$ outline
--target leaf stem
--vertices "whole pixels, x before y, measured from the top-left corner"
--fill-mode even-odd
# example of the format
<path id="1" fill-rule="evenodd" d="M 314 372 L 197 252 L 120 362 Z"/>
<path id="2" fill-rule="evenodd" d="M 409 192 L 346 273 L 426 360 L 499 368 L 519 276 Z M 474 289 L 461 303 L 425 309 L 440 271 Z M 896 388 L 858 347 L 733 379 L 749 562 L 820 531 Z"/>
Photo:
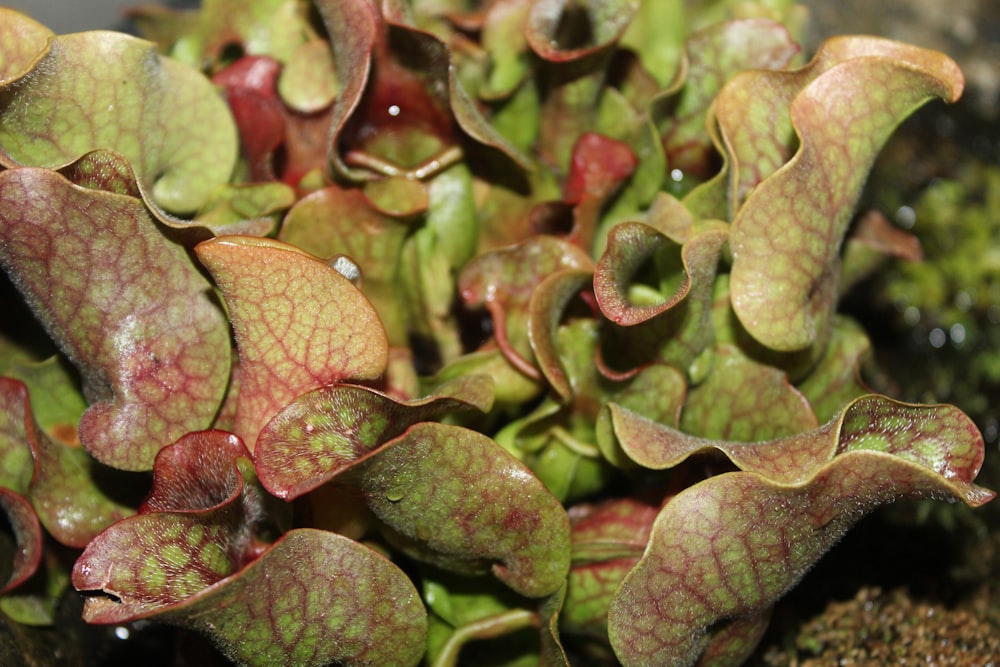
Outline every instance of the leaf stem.
<path id="1" fill-rule="evenodd" d="M 456 629 L 444 645 L 441 652 L 431 667 L 456 667 L 461 649 L 468 642 L 474 640 L 489 639 L 512 633 L 521 629 L 539 625 L 539 616 L 537 612 L 523 609 L 517 609 L 482 619 Z"/>

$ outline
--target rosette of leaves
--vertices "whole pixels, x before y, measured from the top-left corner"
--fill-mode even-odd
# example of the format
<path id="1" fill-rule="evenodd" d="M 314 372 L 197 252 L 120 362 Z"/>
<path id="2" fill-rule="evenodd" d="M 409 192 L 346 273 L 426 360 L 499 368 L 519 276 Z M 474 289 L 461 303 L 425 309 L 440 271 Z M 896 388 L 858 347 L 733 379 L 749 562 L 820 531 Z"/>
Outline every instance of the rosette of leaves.
<path id="1" fill-rule="evenodd" d="M 754 648 L 772 605 L 865 511 L 901 496 L 932 496 L 981 505 L 994 494 L 973 484 L 983 458 L 983 440 L 966 416 L 950 406 L 915 406 L 868 393 L 857 372 L 868 338 L 836 309 L 842 281 L 858 272 L 852 249 L 900 251 L 899 235 L 852 234 L 853 208 L 877 150 L 901 119 L 929 98 L 957 99 L 963 78 L 944 55 L 878 38 L 830 39 L 805 65 L 795 39 L 804 15 L 791 3 L 723 3 L 691 8 L 680 2 L 500 0 L 473 9 L 459 3 L 352 0 L 211 0 L 195 13 L 138 9 L 135 18 L 149 41 L 105 31 L 57 36 L 21 14 L 2 9 L 0 60 L 0 265 L 59 353 L 47 362 L 32 358 L 24 327 L 4 324 L 0 363 L 2 502 L 17 547 L 1 608 L 22 622 L 46 623 L 67 580 L 86 596 L 84 619 L 95 624 L 152 619 L 202 631 L 237 665 L 568 664 L 570 654 L 631 664 L 737 664 Z M 51 541 L 76 550 L 73 566 L 47 555 Z"/>

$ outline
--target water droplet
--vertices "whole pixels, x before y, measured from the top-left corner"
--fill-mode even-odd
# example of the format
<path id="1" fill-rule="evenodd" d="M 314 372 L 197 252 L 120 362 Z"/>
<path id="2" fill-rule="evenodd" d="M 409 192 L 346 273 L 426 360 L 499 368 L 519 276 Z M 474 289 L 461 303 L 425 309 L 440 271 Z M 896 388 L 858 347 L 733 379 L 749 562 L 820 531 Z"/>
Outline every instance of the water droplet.
<path id="1" fill-rule="evenodd" d="M 391 502 L 398 502 L 403 498 L 404 494 L 401 489 L 388 489 L 385 494 L 386 498 Z"/>
<path id="2" fill-rule="evenodd" d="M 921 313 L 917 307 L 910 305 L 904 310 L 903 315 L 905 323 L 909 326 L 914 326 L 920 321 Z"/>
<path id="3" fill-rule="evenodd" d="M 947 341 L 947 336 L 943 329 L 936 327 L 931 330 L 928 336 L 928 340 L 931 346 L 937 349 L 941 348 Z"/>
<path id="4" fill-rule="evenodd" d="M 114 629 L 114 633 L 115 637 L 121 640 L 125 640 L 129 639 L 130 635 L 130 631 L 128 627 L 123 626 L 119 626 Z"/>
<path id="5" fill-rule="evenodd" d="M 397 105 L 394 104 L 389 106 L 388 110 L 388 114 L 393 117 L 398 117 L 402 109 Z"/>
<path id="6" fill-rule="evenodd" d="M 904 205 L 898 208 L 895 214 L 895 220 L 898 225 L 905 229 L 912 229 L 916 222 L 916 212 L 912 207 Z"/>
<path id="7" fill-rule="evenodd" d="M 950 328 L 949 332 L 953 345 L 960 346 L 966 341 L 966 331 L 963 325 L 959 323 L 956 323 Z"/>
<path id="8" fill-rule="evenodd" d="M 684 177 L 683 171 L 676 168 L 671 170 L 670 175 L 671 179 L 675 182 L 681 182 Z"/>

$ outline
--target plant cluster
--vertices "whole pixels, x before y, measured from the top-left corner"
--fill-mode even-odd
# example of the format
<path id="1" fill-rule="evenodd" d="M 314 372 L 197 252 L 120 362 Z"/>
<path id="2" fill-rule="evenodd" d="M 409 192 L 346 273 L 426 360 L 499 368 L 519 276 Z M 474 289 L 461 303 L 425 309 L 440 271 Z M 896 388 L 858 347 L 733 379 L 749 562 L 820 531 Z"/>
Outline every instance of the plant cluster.
<path id="1" fill-rule="evenodd" d="M 803 10 L 790 2 L 497 0 L 472 7 L 456 0 L 207 0 L 198 12 L 142 9 L 134 17 L 149 41 L 106 31 L 58 35 L 13 10 L 0 11 L 0 264 L 59 352 L 39 361 L 15 318 L 4 317 L 0 353 L 0 499 L 17 542 L 0 609 L 21 623 L 51 623 L 53 602 L 69 584 L 86 595 L 84 618 L 113 625 L 145 618 L 197 630 L 240 665 L 454 665 L 491 639 L 504 638 L 475 663 L 563 665 L 573 656 L 638 665 L 737 664 L 753 651 L 777 599 L 866 511 L 902 496 L 932 496 L 981 505 L 994 495 L 973 483 L 983 460 L 983 439 L 968 417 L 952 406 L 908 404 L 868 392 L 857 371 L 869 339 L 837 306 L 842 291 L 882 253 L 903 253 L 913 239 L 869 217 L 852 226 L 856 201 L 879 148 L 902 118 L 931 98 L 958 99 L 964 81 L 953 61 L 939 53 L 869 36 L 832 38 L 805 64 L 799 50 Z"/>

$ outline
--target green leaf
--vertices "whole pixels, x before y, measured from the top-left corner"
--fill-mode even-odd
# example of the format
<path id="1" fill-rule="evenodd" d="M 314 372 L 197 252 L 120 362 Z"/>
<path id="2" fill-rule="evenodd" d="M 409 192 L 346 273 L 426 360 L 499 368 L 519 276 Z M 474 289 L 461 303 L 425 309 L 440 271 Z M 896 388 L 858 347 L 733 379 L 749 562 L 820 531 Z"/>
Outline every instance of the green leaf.
<path id="1" fill-rule="evenodd" d="M 682 232 L 686 239 L 680 246 L 661 230 L 646 223 L 623 223 L 614 227 L 609 236 L 607 249 L 598 263 L 594 279 L 594 288 L 598 303 L 604 315 L 617 325 L 612 331 L 613 354 L 606 354 L 608 365 L 629 370 L 654 361 L 665 361 L 685 371 L 712 342 L 713 334 L 711 323 L 713 286 L 723 245 L 727 239 L 727 230 L 718 223 L 708 222 L 696 231 Z M 654 217 L 660 229 L 670 231 L 671 223 Z"/>
<path id="2" fill-rule="evenodd" d="M 29 440 L 29 429 L 37 427 L 32 420 L 27 388 L 22 382 L 6 377 L 0 377 L 0 486 L 22 495 L 27 493 L 32 476 L 34 467 Z"/>
<path id="3" fill-rule="evenodd" d="M 515 591 L 532 598 L 551 594 L 561 586 L 569 568 L 569 523 L 564 509 L 530 471 L 484 435 L 463 428 L 429 422 L 417 424 L 356 467 L 357 479 L 373 512 L 391 531 L 392 542 L 411 556 L 453 571 L 475 573 L 488 570 Z"/>
<path id="4" fill-rule="evenodd" d="M 292 59 L 297 48 L 316 34 L 309 18 L 308 5 L 300 0 L 204 0 L 190 21 L 184 22 L 171 41 L 170 56 L 193 67 L 200 67 L 223 60 L 234 46 L 251 55 L 270 55 L 282 62 Z M 177 18 L 159 16 L 156 21 L 160 23 Z"/>
<path id="5" fill-rule="evenodd" d="M 50 626 L 55 624 L 60 601 L 64 598 L 64 594 L 69 583 L 69 572 L 71 563 L 67 563 L 64 554 L 57 554 L 51 549 L 46 549 L 42 554 L 42 559 L 39 567 L 31 577 L 15 589 L 0 597 L 0 610 L 17 623 L 36 626 Z"/>
<path id="6" fill-rule="evenodd" d="M 0 595 L 6 594 L 28 580 L 38 568 L 43 554 L 42 529 L 31 503 L 23 496 L 8 488 L 0 487 L 0 506 L 13 533 L 16 546 L 10 573 L 6 581 L 0 587 Z"/>
<path id="7" fill-rule="evenodd" d="M 48 28 L 15 10 L 4 7 L 0 9 L 0 82 L 0 87 L 9 81 L 20 78 L 31 69 L 36 60 L 44 56 L 48 49 L 48 41 L 54 35 Z"/>
<path id="8" fill-rule="evenodd" d="M 293 246 L 275 240 L 226 235 L 197 245 L 195 252 L 217 282 L 228 307 L 239 350 L 241 372 L 235 431 L 253 448 L 260 430 L 279 411 L 304 392 L 347 379 L 375 379 L 383 373 L 389 357 L 386 334 L 372 305 L 351 282 L 324 261 Z"/>
<path id="9" fill-rule="evenodd" d="M 278 91 L 283 101 L 291 108 L 302 113 L 311 113 L 322 110 L 334 102 L 337 94 L 337 83 L 335 67 L 329 43 L 322 39 L 316 39 L 305 43 L 295 50 L 286 66 L 282 71 L 278 80 Z"/>
<path id="10" fill-rule="evenodd" d="M 661 0 L 657 2 L 640 2 L 635 19 L 631 21 L 621 41 L 622 45 L 634 49 L 638 53 L 643 66 L 655 79 L 660 88 L 665 88 L 673 80 L 680 65 L 687 25 L 687 21 L 684 3 L 679 0 Z"/>
<path id="11" fill-rule="evenodd" d="M 426 662 L 435 667 L 452 667 L 473 661 L 477 664 L 513 666 L 543 665 L 550 666 L 567 664 L 559 642 L 556 624 L 563 597 L 563 590 L 538 601 L 528 601 L 491 579 L 467 577 L 425 568 L 421 578 L 424 583 L 424 599 L 437 617 L 433 635 L 428 643 Z"/>
<path id="12" fill-rule="evenodd" d="M 764 629 L 769 609 L 860 516 L 878 505 L 905 496 L 951 497 L 978 507 L 996 494 L 973 484 L 983 459 L 983 439 L 968 418 L 952 406 L 913 406 L 872 395 L 853 402 L 836 421 L 808 433 L 763 443 L 723 443 L 694 439 L 661 427 L 662 435 L 648 445 L 661 464 L 671 465 L 699 448 L 720 447 L 742 471 L 713 476 L 690 487 L 671 499 L 657 517 L 646 552 L 620 586 L 609 613 L 609 634 L 616 653 L 624 665 L 688 665 L 701 658 L 704 664 L 735 664 L 750 654 Z"/>
<path id="13" fill-rule="evenodd" d="M 176 213 L 192 212 L 201 206 L 214 188 L 227 182 L 234 167 L 238 149 L 235 127 L 228 110 L 209 82 L 199 72 L 156 54 L 152 43 L 119 33 L 96 31 L 54 37 L 47 52 L 33 64 L 30 74 L 0 84 L 0 163 L 8 167 L 21 165 L 57 168 L 94 149 L 109 149 L 120 153 L 132 164 L 142 187 L 160 207 Z"/>
<path id="14" fill-rule="evenodd" d="M 788 376 L 778 369 L 755 361 L 747 357 L 732 345 L 719 344 L 713 353 L 711 370 L 704 381 L 690 390 L 681 415 L 680 430 L 701 437 L 725 440 L 752 441 L 768 440 L 816 428 L 819 423 L 807 399 L 789 383 Z"/>
<path id="15" fill-rule="evenodd" d="M 820 423 L 825 423 L 841 412 L 844 406 L 869 391 L 861 379 L 861 361 L 870 351 L 871 343 L 861 327 L 851 319 L 838 316 L 833 319 L 830 341 L 823 355 L 807 377 L 796 386 L 808 400 Z"/>
<path id="16" fill-rule="evenodd" d="M 209 426 L 221 401 L 229 375 L 230 347 L 227 320 L 211 298 L 210 285 L 191 262 L 185 248 L 167 239 L 140 199 L 76 187 L 57 173 L 42 169 L 22 168 L 0 172 L 0 264 L 8 271 L 50 335 L 82 373 L 85 397 L 92 403 L 79 423 L 80 441 L 101 463 L 128 470 L 149 470 L 157 451 L 187 432 Z"/>
<path id="17" fill-rule="evenodd" d="M 34 417 L 38 424 L 48 435 L 65 444 L 79 444 L 77 424 L 87 406 L 70 368 L 64 359 L 59 356 L 54 356 L 40 362 L 14 361 L 4 374 L 8 377 L 20 380 L 27 386 L 30 396 L 36 397 L 31 406 Z"/>
<path id="18" fill-rule="evenodd" d="M 836 64 L 799 89 L 790 104 L 791 122 L 801 143 L 794 157 L 754 189 L 734 218 L 731 239 L 733 262 L 731 285 L 733 307 L 748 332 L 761 343 L 774 349 L 788 351 L 805 348 L 818 339 L 824 341 L 835 301 L 840 245 L 875 155 L 896 125 L 917 107 L 935 96 L 954 101 L 961 93 L 963 79 L 955 63 L 942 54 L 913 47 L 891 47 L 889 57 L 880 54 L 857 56 Z M 784 76 L 778 73 L 775 85 L 782 85 Z"/>
<path id="19" fill-rule="evenodd" d="M 573 560 L 568 580 L 567 598 L 561 616 L 562 627 L 567 634 L 587 637 L 602 645 L 607 643 L 607 616 L 609 607 L 620 583 L 637 562 L 645 550 L 653 525 L 663 501 L 654 494 L 647 493 L 598 503 L 573 506 L 571 515 Z"/>
<path id="20" fill-rule="evenodd" d="M 685 44 L 686 64 L 682 71 L 683 83 L 675 89 L 668 90 L 654 102 L 651 113 L 661 132 L 669 169 L 678 169 L 702 178 L 709 176 L 714 148 L 705 130 L 707 114 L 713 101 L 725 82 L 740 71 L 751 69 L 772 69 L 786 66 L 799 50 L 783 25 L 766 19 L 746 19 L 718 23 L 691 36 Z"/>
<path id="21" fill-rule="evenodd" d="M 538 371 L 534 368 L 529 340 L 526 334 L 529 302 L 541 279 L 558 271 L 587 269 L 592 266 L 591 260 L 579 247 L 554 236 L 537 235 L 517 246 L 478 255 L 465 266 L 459 278 L 459 290 L 466 304 L 473 307 L 485 305 L 494 319 L 494 333 L 499 347 L 510 362 L 529 377 L 538 377 Z"/>
<path id="22" fill-rule="evenodd" d="M 269 491 L 282 498 L 293 499 L 323 484 L 374 452 L 380 446 L 403 433 L 411 425 L 457 409 L 474 407 L 487 412 L 492 404 L 493 382 L 487 375 L 467 375 L 437 388 L 434 395 L 418 400 L 402 402 L 368 388 L 349 385 L 338 385 L 317 389 L 298 398 L 275 416 L 264 428 L 259 437 L 255 453 L 256 466 L 262 482 Z"/>

